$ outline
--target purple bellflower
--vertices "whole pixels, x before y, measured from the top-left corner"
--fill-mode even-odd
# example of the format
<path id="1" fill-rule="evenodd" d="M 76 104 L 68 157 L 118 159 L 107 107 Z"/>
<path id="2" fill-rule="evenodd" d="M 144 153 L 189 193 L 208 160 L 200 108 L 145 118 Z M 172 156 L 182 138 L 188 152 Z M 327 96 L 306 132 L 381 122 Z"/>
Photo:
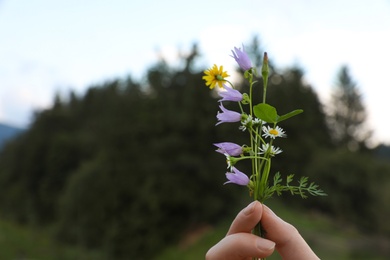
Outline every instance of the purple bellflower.
<path id="1" fill-rule="evenodd" d="M 241 114 L 237 112 L 229 110 L 224 107 L 222 103 L 220 103 L 220 106 L 219 106 L 222 111 L 222 113 L 218 112 L 217 117 L 217 119 L 220 121 L 215 125 L 218 125 L 222 123 L 231 122 L 237 122 L 241 121 Z"/>
<path id="2" fill-rule="evenodd" d="M 230 57 L 233 57 L 238 64 L 242 70 L 246 71 L 253 67 L 252 66 L 252 65 L 248 55 L 247 54 L 244 50 L 244 45 L 242 52 L 240 48 L 238 48 L 234 47 L 234 50 L 232 50 L 233 55 Z"/>
<path id="3" fill-rule="evenodd" d="M 240 171 L 234 167 L 232 167 L 232 171 L 234 172 L 227 172 L 226 175 L 228 181 L 223 184 L 232 183 L 239 185 L 245 186 L 249 184 L 250 180 L 247 175 Z"/>
<path id="4" fill-rule="evenodd" d="M 237 90 L 229 87 L 225 85 L 224 86 L 225 91 L 219 91 L 218 94 L 223 98 L 219 100 L 220 102 L 225 101 L 231 101 L 238 102 L 242 101 L 243 97 L 243 95 Z"/>
<path id="5" fill-rule="evenodd" d="M 239 145 L 234 143 L 228 142 L 221 142 L 223 143 L 218 143 L 214 144 L 214 145 L 219 148 L 215 151 L 223 154 L 227 154 L 231 156 L 238 156 L 242 154 L 243 152 L 242 146 Z"/>

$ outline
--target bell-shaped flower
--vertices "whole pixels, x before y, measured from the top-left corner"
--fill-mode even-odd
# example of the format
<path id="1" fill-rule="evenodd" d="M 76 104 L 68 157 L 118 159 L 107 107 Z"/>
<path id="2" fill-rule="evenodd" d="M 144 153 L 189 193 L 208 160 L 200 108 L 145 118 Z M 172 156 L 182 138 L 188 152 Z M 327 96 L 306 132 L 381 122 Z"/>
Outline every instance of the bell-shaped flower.
<path id="1" fill-rule="evenodd" d="M 243 152 L 242 146 L 239 145 L 231 142 L 221 142 L 223 143 L 218 143 L 214 144 L 214 145 L 219 148 L 216 151 L 223 154 L 227 154 L 231 156 L 238 156 L 242 154 Z"/>
<path id="2" fill-rule="evenodd" d="M 219 121 L 216 125 L 218 125 L 222 123 L 231 122 L 237 122 L 241 121 L 241 114 L 237 112 L 229 110 L 224 107 L 222 103 L 220 103 L 220 106 L 219 106 L 222 112 L 223 113 L 218 112 L 217 116 L 216 116 Z"/>
<path id="3" fill-rule="evenodd" d="M 223 184 L 232 183 L 239 185 L 245 186 L 249 184 L 250 182 L 250 180 L 248 176 L 234 167 L 232 167 L 232 171 L 234 172 L 227 172 L 226 175 L 228 181 Z"/>
<path id="4" fill-rule="evenodd" d="M 231 101 L 238 102 L 242 101 L 243 97 L 243 95 L 237 90 L 229 87 L 225 85 L 224 86 L 224 90 L 219 91 L 218 94 L 223 98 L 219 100 L 220 102 L 225 101 Z"/>
<path id="5" fill-rule="evenodd" d="M 232 56 L 238 64 L 242 70 L 246 71 L 253 67 L 252 66 L 250 59 L 248 55 L 244 50 L 244 46 L 242 52 L 240 48 L 238 48 L 234 47 L 234 50 L 232 50 L 233 55 Z"/>

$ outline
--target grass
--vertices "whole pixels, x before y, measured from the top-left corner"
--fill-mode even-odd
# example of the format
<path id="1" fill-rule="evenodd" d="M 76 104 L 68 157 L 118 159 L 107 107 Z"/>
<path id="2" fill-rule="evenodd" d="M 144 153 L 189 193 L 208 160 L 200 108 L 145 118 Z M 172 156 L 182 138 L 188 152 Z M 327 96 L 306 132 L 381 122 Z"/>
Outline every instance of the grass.
<path id="1" fill-rule="evenodd" d="M 70 259 L 97 260 L 104 259 L 99 256 L 99 252 L 95 252 L 75 247 L 64 246 L 52 240 L 51 236 L 47 230 L 36 229 L 23 227 L 14 223 L 0 219 L 0 259 L 9 260 L 15 260 L 19 259 L 28 260 L 66 260 Z"/>
<path id="2" fill-rule="evenodd" d="M 362 259 L 379 260 L 390 259 L 390 238 L 366 236 L 351 226 L 334 223 L 330 218 L 314 212 L 304 212 L 287 208 L 275 200 L 268 204 L 278 215 L 298 228 L 301 233 L 321 259 L 330 259 L 345 260 L 352 259 L 357 260 Z M 21 259 L 26 260 L 66 260 L 70 259 L 95 260 L 106 260 L 102 251 L 91 251 L 81 248 L 62 245 L 51 239 L 50 230 L 43 229 L 26 228 L 12 222 L 0 219 L 0 259 L 9 260 Z M 196 260 L 203 259 L 206 251 L 224 237 L 234 216 L 230 216 L 216 226 L 205 225 L 193 231 L 182 241 L 178 245 L 167 248 L 164 252 L 154 259 L 159 260 Z M 268 260 L 277 260 L 282 258 L 275 252 Z"/>

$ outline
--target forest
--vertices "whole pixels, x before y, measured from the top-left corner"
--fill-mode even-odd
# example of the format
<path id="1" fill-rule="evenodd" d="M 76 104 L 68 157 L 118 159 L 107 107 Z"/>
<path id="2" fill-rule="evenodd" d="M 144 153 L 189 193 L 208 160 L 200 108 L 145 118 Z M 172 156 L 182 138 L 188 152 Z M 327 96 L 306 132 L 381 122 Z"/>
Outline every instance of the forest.
<path id="1" fill-rule="evenodd" d="M 53 238 L 61 243 L 102 250 L 108 259 L 152 259 L 167 247 L 178 243 L 187 231 L 207 223 L 213 226 L 235 213 L 248 202 L 246 190 L 234 185 L 224 185 L 226 168 L 224 158 L 215 152 L 214 143 L 230 140 L 239 143 L 243 138 L 238 134 L 232 139 L 231 126 L 215 125 L 218 108 L 217 95 L 207 87 L 202 79 L 204 69 L 193 66 L 200 54 L 195 43 L 190 54 L 182 58 L 182 66 L 173 66 L 162 60 L 147 69 L 145 78 L 136 81 L 130 75 L 90 86 L 85 94 L 55 95 L 51 108 L 36 112 L 29 128 L 5 146 L 0 155 L 0 216 L 26 226 L 49 227 L 53 230 Z M 328 194 L 324 197 L 310 197 L 304 200 L 297 197 L 285 195 L 279 200 L 287 207 L 296 207 L 332 216 L 338 222 L 352 224 L 367 234 L 390 236 L 390 223 L 386 220 L 390 213 L 390 156 L 384 146 L 370 147 L 367 142 L 372 132 L 366 128 L 366 112 L 358 87 L 346 65 L 340 65 L 339 73 L 335 77 L 337 84 L 333 87 L 332 103 L 322 104 L 314 88 L 304 80 L 304 69 L 294 66 L 282 69 L 274 66 L 270 60 L 271 73 L 269 78 L 268 101 L 283 113 L 300 107 L 304 112 L 295 119 L 280 123 L 289 135 L 283 142 L 283 153 L 273 162 L 274 172 L 307 176 Z M 246 48 L 256 66 L 260 68 L 263 52 L 256 37 Z M 244 90 L 249 87 L 243 83 L 239 86 Z"/>

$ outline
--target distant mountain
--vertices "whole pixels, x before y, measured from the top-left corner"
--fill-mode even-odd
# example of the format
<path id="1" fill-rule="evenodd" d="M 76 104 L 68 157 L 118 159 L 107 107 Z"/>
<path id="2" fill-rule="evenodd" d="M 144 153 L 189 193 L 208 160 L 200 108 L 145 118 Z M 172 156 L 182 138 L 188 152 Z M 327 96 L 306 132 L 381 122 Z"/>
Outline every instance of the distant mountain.
<path id="1" fill-rule="evenodd" d="M 23 131 L 24 131 L 24 129 L 15 127 L 8 125 L 0 123 L 0 150 L 1 150 L 7 141 L 12 138 L 16 136 Z"/>
<path id="2" fill-rule="evenodd" d="M 382 145 L 380 145 L 374 149 L 374 152 L 378 157 L 386 159 L 390 159 L 390 146 L 388 145 L 380 144 Z"/>

